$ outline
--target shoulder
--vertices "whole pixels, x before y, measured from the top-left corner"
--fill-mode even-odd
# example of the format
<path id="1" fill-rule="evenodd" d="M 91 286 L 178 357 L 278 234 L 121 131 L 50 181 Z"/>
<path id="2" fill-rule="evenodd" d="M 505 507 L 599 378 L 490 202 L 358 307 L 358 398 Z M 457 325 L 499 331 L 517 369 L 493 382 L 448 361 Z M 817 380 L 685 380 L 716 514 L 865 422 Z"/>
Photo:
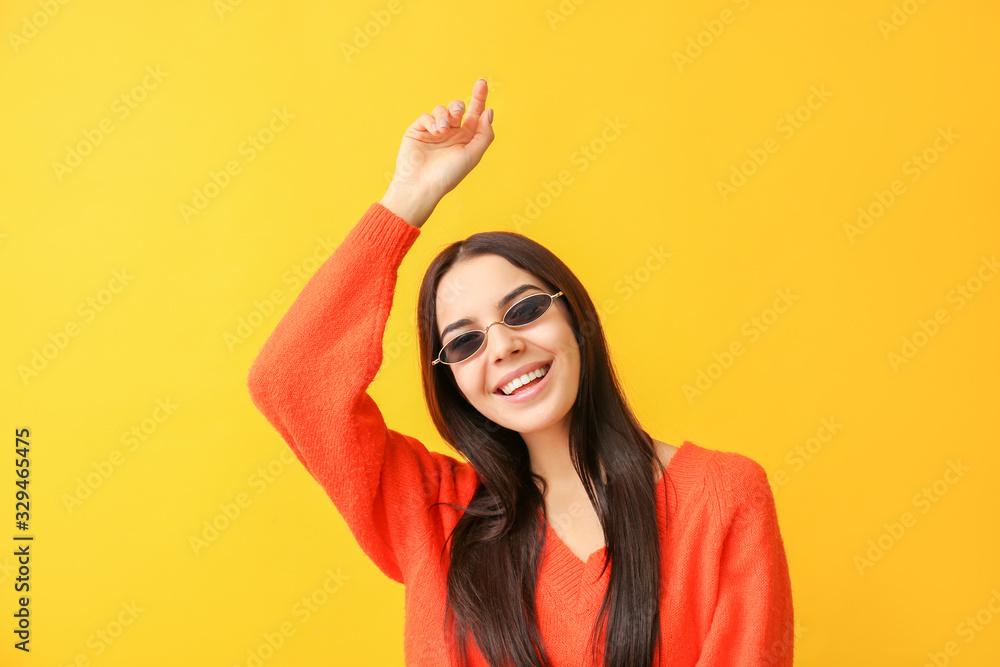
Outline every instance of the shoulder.
<path id="1" fill-rule="evenodd" d="M 718 451 L 712 458 L 711 473 L 717 504 L 718 526 L 724 535 L 766 534 L 777 531 L 777 509 L 766 471 L 759 463 L 750 457 L 739 453 Z"/>
<path id="2" fill-rule="evenodd" d="M 770 487 L 766 471 L 757 461 L 744 454 L 726 451 L 713 451 L 709 467 L 709 471 L 722 499 L 732 504 L 740 504 L 760 502 L 771 495 Z"/>
<path id="3" fill-rule="evenodd" d="M 690 502 L 709 505 L 708 510 L 717 517 L 719 527 L 727 526 L 739 511 L 775 505 L 766 470 L 752 457 L 736 452 L 704 448 L 686 440 L 675 463 L 682 464 L 674 467 L 676 474 L 672 473 L 672 478 L 681 478 L 687 482 Z"/>

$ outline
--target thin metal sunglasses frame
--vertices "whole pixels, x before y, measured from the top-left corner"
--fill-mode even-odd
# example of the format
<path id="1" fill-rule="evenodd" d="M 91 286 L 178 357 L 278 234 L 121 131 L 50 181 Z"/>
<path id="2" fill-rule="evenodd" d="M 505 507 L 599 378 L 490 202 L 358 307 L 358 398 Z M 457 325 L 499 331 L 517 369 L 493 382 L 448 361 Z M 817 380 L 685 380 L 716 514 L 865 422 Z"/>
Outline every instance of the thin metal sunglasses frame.
<path id="1" fill-rule="evenodd" d="M 437 358 L 430 362 L 432 366 L 439 363 L 447 365 L 452 365 L 464 362 L 476 355 L 485 345 L 488 339 L 488 333 L 490 328 L 495 324 L 502 324 L 510 328 L 520 328 L 533 323 L 539 319 L 550 309 L 556 298 L 564 295 L 563 291 L 559 291 L 554 294 L 546 294 L 542 292 L 525 296 L 514 303 L 506 310 L 501 320 L 490 323 L 485 330 L 471 330 L 462 332 L 458 337 L 470 333 L 480 333 L 484 334 L 482 342 L 478 348 L 474 352 L 464 359 L 453 362 L 446 362 L 441 359 L 444 349 L 447 345 L 442 346 Z M 550 297 L 549 304 L 543 312 L 537 317 L 529 322 L 519 325 L 510 325 L 505 322 L 507 315 L 519 304 L 528 299 L 543 295 Z M 450 343 L 456 339 L 448 342 Z"/>

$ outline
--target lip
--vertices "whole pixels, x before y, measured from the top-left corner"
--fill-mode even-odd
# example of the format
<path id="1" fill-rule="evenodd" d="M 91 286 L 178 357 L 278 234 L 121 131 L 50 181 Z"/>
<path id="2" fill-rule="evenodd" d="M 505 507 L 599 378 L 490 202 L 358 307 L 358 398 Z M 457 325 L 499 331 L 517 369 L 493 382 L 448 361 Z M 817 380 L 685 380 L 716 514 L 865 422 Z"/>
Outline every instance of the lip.
<path id="1" fill-rule="evenodd" d="M 554 364 L 554 360 L 544 362 L 528 364 L 522 367 L 516 371 L 504 377 L 498 385 L 497 390 L 501 386 L 505 385 L 515 378 L 539 368 L 549 365 L 549 371 L 532 387 L 524 391 L 509 396 L 502 393 L 496 395 L 496 388 L 493 393 L 503 400 L 511 402 L 521 402 L 530 400 L 546 387 Z"/>

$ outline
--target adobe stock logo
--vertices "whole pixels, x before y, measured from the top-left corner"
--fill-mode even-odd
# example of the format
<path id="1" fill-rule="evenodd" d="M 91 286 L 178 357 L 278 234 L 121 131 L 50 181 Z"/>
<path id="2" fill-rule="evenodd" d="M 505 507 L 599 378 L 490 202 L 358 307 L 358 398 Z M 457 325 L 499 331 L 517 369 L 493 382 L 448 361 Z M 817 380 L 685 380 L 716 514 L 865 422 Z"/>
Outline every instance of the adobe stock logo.
<path id="1" fill-rule="evenodd" d="M 936 308 L 932 317 L 918 319 L 917 326 L 909 334 L 902 336 L 900 348 L 887 352 L 887 360 L 894 373 L 899 373 L 901 367 L 912 362 L 915 357 L 940 333 L 945 325 L 951 322 L 951 316 L 946 308 Z M 994 278 L 1000 270 L 1000 266 L 995 253 L 990 257 L 982 256 L 980 264 L 975 273 L 953 287 L 946 295 L 946 302 L 953 305 L 954 312 L 961 310 L 983 290 L 986 284 Z"/>
<path id="2" fill-rule="evenodd" d="M 87 637 L 85 643 L 94 658 L 102 655 L 117 641 L 122 637 L 128 627 L 132 626 L 140 614 L 147 610 L 139 606 L 134 598 L 130 603 L 124 601 L 119 604 L 120 610 L 115 610 L 113 618 Z M 65 667 L 90 667 L 92 658 L 87 651 L 79 651 Z M 55 667 L 64 667 L 61 662 Z"/>
<path id="3" fill-rule="evenodd" d="M 724 203 L 742 187 L 768 162 L 771 156 L 779 151 L 781 144 L 775 137 L 769 136 L 757 147 L 748 148 L 745 152 L 748 158 L 730 166 L 728 178 L 716 180 L 716 187 Z M 774 128 L 786 141 L 791 139 L 828 101 L 833 95 L 824 84 L 810 86 L 810 93 L 804 102 L 778 119 L 774 124 Z"/>
<path id="4" fill-rule="evenodd" d="M 79 335 L 83 330 L 80 324 L 74 319 L 70 319 L 59 329 L 47 334 L 48 342 L 32 349 L 29 365 L 19 364 L 17 370 L 24 386 L 28 386 L 31 380 L 38 377 L 67 347 L 71 339 Z M 84 323 L 91 323 L 102 312 L 106 309 L 134 278 L 124 266 L 121 270 L 113 270 L 111 279 L 107 281 L 107 285 L 96 292 L 96 295 L 88 295 L 77 307 L 76 312 L 82 318 Z"/>
<path id="5" fill-rule="evenodd" d="M 340 592 L 351 576 L 341 572 L 341 568 L 337 567 L 335 572 L 333 568 L 327 568 L 324 573 L 324 581 L 294 603 L 290 611 L 299 622 L 300 627 L 305 624 Z M 273 631 L 261 633 L 262 641 L 255 640 L 256 644 L 246 650 L 246 659 L 233 667 L 263 667 L 265 663 L 273 658 L 276 654 L 295 633 L 298 628 L 289 620 L 284 620 Z"/>
<path id="6" fill-rule="evenodd" d="M 917 522 L 917 517 L 911 512 L 905 511 L 900 516 L 898 521 L 891 523 L 883 523 L 884 532 L 867 542 L 867 550 L 861 555 L 857 554 L 853 556 L 853 562 L 860 576 L 864 576 L 867 570 L 885 557 L 886 553 L 894 547 Z M 941 477 L 914 494 L 910 503 L 923 514 L 928 513 L 972 468 L 963 464 L 960 458 L 946 462 L 948 466 Z"/>
<path id="7" fill-rule="evenodd" d="M 218 540 L 240 517 L 245 515 L 244 511 L 252 505 L 254 499 L 247 491 L 240 491 L 233 497 L 217 504 L 218 510 L 210 519 L 203 519 L 199 534 L 189 534 L 188 543 L 196 557 L 205 549 Z M 289 467 L 296 464 L 298 460 L 292 450 L 286 447 L 282 449 L 278 455 L 249 475 L 246 484 L 255 490 L 257 497 L 266 492 Z"/>
<path id="8" fill-rule="evenodd" d="M 888 40 L 891 34 L 898 31 L 908 22 L 910 18 L 916 14 L 928 0 L 905 0 L 900 4 L 893 4 L 893 10 L 887 19 L 881 18 L 877 21 L 876 25 L 884 40 Z"/>
<path id="9" fill-rule="evenodd" d="M 567 21 L 569 17 L 576 13 L 577 7 L 584 4 L 587 0 L 561 0 L 555 10 L 549 9 L 545 9 L 544 16 L 550 27 L 554 32 L 558 24 Z"/>
<path id="10" fill-rule="evenodd" d="M 190 201 L 179 203 L 179 212 L 185 223 L 191 223 L 192 219 L 204 212 L 208 207 L 231 183 L 234 177 L 242 173 L 243 165 L 236 159 L 228 160 L 221 171 L 210 170 L 208 180 L 201 186 L 193 188 L 193 196 Z M 272 115 L 266 126 L 260 128 L 256 133 L 248 135 L 237 147 L 237 153 L 244 158 L 244 163 L 248 164 L 271 145 L 278 134 L 288 127 L 289 121 L 297 117 L 284 107 L 282 109 L 272 108 Z"/>
<path id="11" fill-rule="evenodd" d="M 876 189 L 872 191 L 872 198 L 866 203 L 856 209 L 857 215 L 855 221 L 844 223 L 843 228 L 850 244 L 854 245 L 857 238 L 864 234 L 887 213 L 890 208 L 908 191 L 907 186 L 902 179 L 897 178 L 893 180 L 885 190 Z M 902 173 L 911 182 L 915 183 L 950 149 L 961 136 L 953 131 L 952 125 L 938 127 L 934 139 L 919 152 L 912 154 L 901 166 Z"/>
<path id="12" fill-rule="evenodd" d="M 30 18 L 26 17 L 22 18 L 20 33 L 8 32 L 8 40 L 14 52 L 18 53 L 21 48 L 37 35 L 39 30 L 46 26 L 61 10 L 61 5 L 66 5 L 71 0 L 41 0 L 37 3 L 40 11 L 35 11 Z"/>
<path id="13" fill-rule="evenodd" d="M 966 645 L 970 644 L 989 626 L 992 621 L 1000 615 L 1000 591 L 995 587 L 990 590 L 991 595 L 983 606 L 978 609 L 974 615 L 968 615 L 955 626 L 955 634 L 962 638 Z M 927 652 L 928 659 L 922 667 L 944 667 L 950 663 L 952 658 L 957 656 L 961 651 L 961 647 L 956 640 L 948 640 L 940 651 Z"/>
<path id="14" fill-rule="evenodd" d="M 683 73 L 685 68 L 693 64 L 725 31 L 727 26 L 731 25 L 737 20 L 738 16 L 734 11 L 727 8 L 721 10 L 717 18 L 706 19 L 701 22 L 704 28 L 694 35 L 688 36 L 683 52 L 675 50 L 672 55 L 679 72 Z M 751 4 L 751 0 L 732 0 L 733 4 L 737 5 L 741 11 L 745 11 Z"/>
<path id="15" fill-rule="evenodd" d="M 825 445 L 829 444 L 844 427 L 842 423 L 838 422 L 835 416 L 821 418 L 819 427 L 815 429 L 814 433 L 802 443 L 796 445 L 786 453 L 784 460 L 787 465 L 791 467 L 793 473 L 799 473 L 806 467 L 807 463 L 811 461 L 821 453 Z M 790 474 L 782 468 L 777 468 L 769 477 L 769 481 L 778 488 L 787 485 L 791 479 Z"/>
<path id="16" fill-rule="evenodd" d="M 696 379 L 693 384 L 683 384 L 682 390 L 689 403 L 693 405 L 694 399 L 702 396 L 734 365 L 736 357 L 742 356 L 748 349 L 740 339 L 735 339 L 721 353 L 713 352 L 713 361 L 704 369 L 698 367 Z M 770 307 L 765 307 L 758 315 L 754 315 L 743 323 L 740 328 L 741 333 L 748 338 L 750 343 L 755 343 L 777 322 L 781 315 L 785 314 L 794 303 L 799 300 L 800 296 L 791 292 L 791 287 L 775 291 L 777 295 Z"/>
<path id="17" fill-rule="evenodd" d="M 83 164 L 84 158 L 92 154 L 97 147 L 116 129 L 115 121 L 108 115 L 97 122 L 96 128 L 86 128 L 82 130 L 83 138 L 73 145 L 66 145 L 64 162 L 52 161 L 52 167 L 58 182 L 62 182 L 66 176 Z M 110 105 L 110 111 L 117 116 L 118 121 L 124 121 L 163 81 L 170 73 L 164 72 L 158 66 L 147 66 L 141 82 L 116 98 Z"/>
<path id="18" fill-rule="evenodd" d="M 70 516 L 105 483 L 126 460 L 126 454 L 120 449 L 115 448 L 106 457 L 91 463 L 90 468 L 86 473 L 75 478 L 76 485 L 71 492 L 64 492 L 61 497 L 65 509 Z M 172 401 L 169 397 L 155 399 L 155 406 L 148 415 L 120 434 L 119 441 L 128 447 L 128 452 L 136 452 L 140 446 L 149 441 L 159 428 L 180 406 Z"/>
<path id="19" fill-rule="evenodd" d="M 354 29 L 354 35 L 351 43 L 340 41 L 340 48 L 346 62 L 350 63 L 353 58 L 361 54 L 363 50 L 370 46 L 373 40 L 379 37 L 392 22 L 394 17 L 401 13 L 404 9 L 399 0 L 390 0 L 384 8 L 370 10 L 371 19 L 362 26 L 356 25 Z"/>
<path id="20" fill-rule="evenodd" d="M 225 331 L 222 336 L 223 340 L 231 354 L 235 352 L 238 346 L 247 341 L 278 309 L 286 301 L 286 296 L 281 289 L 275 288 L 268 295 L 253 300 L 253 307 L 247 314 L 238 316 L 234 329 Z M 282 274 L 282 282 L 286 284 L 290 299 L 302 287 L 336 249 L 337 245 L 333 242 L 332 235 L 328 234 L 325 238 L 317 237 L 317 242 L 311 253 L 294 264 Z"/>
<path id="21" fill-rule="evenodd" d="M 227 14 L 235 11 L 235 9 L 243 4 L 243 0 L 214 0 L 213 6 L 220 21 L 224 20 Z"/>
<path id="22" fill-rule="evenodd" d="M 511 214 L 511 220 L 517 233 L 523 233 L 524 228 L 537 220 L 576 180 L 570 169 L 561 169 L 553 180 L 540 182 L 541 188 L 532 196 L 526 196 L 524 208 Z M 606 117 L 600 131 L 587 143 L 582 143 L 569 155 L 568 160 L 576 169 L 578 173 L 583 173 L 614 143 L 629 126 L 616 115 L 613 119 Z"/>

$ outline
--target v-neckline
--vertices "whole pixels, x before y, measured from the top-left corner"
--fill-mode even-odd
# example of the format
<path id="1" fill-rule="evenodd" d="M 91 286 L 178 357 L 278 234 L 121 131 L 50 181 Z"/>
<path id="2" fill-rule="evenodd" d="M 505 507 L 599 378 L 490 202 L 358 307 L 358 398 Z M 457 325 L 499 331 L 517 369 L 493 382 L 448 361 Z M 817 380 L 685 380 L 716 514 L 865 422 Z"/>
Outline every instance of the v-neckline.
<path id="1" fill-rule="evenodd" d="M 575 563 L 581 566 L 585 566 L 589 564 L 594 557 L 604 552 L 607 548 L 607 543 L 588 555 L 586 559 L 582 559 L 566 545 L 564 541 L 557 534 L 551 524 L 546 519 L 545 523 L 547 536 L 546 539 L 554 538 L 554 543 L 569 555 Z M 680 452 L 688 443 L 684 442 L 681 446 L 676 449 L 667 463 L 665 468 L 655 486 L 654 494 L 657 499 L 660 495 L 660 489 L 664 484 L 668 472 Z"/>

